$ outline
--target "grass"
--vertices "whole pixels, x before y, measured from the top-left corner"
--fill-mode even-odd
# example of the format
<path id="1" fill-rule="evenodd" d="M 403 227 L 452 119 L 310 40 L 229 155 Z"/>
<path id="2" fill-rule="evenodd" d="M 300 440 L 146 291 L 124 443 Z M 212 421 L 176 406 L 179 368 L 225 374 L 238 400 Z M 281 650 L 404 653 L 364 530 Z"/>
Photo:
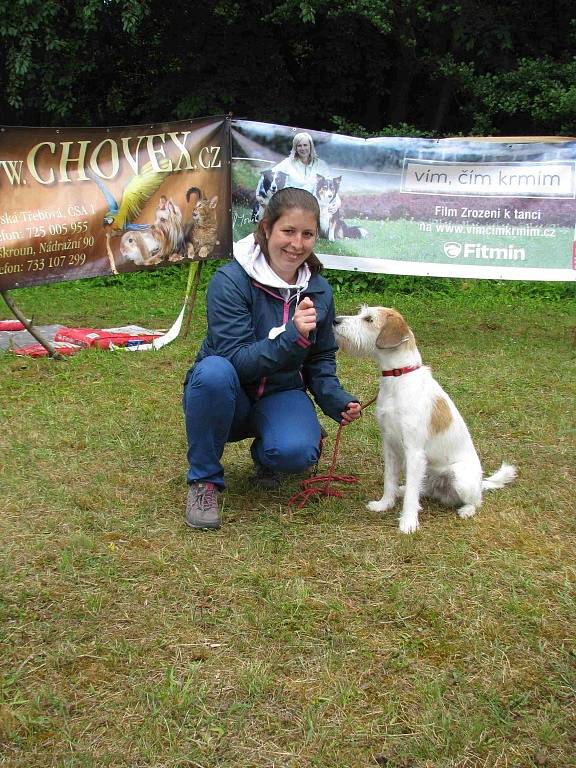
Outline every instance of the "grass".
<path id="1" fill-rule="evenodd" d="M 344 239 L 331 242 L 320 238 L 316 249 L 319 255 L 323 253 L 347 257 L 379 258 L 397 261 L 407 261 L 407 254 L 419 254 L 419 260 L 425 263 L 437 263 L 461 266 L 491 266 L 498 270 L 511 268 L 572 269 L 572 256 L 574 235 L 573 230 L 565 227 L 552 228 L 553 238 L 533 235 L 480 235 L 468 224 L 455 224 L 453 230 L 445 231 L 442 223 L 403 219 L 393 220 L 376 220 L 362 219 L 346 216 L 347 225 L 362 227 L 367 233 L 367 238 L 358 240 Z M 507 250 L 509 246 L 525 249 L 525 260 L 487 259 L 480 256 L 448 258 L 444 252 L 444 244 L 449 241 L 482 245 L 487 240 L 489 247 Z M 251 233 L 255 227 L 250 218 L 251 211 L 237 204 L 234 209 L 234 240 L 240 239 Z"/>
<path id="2" fill-rule="evenodd" d="M 69 767 L 158 768 L 356 768 L 381 765 L 390 768 L 565 768 L 576 765 L 575 674 L 574 334 L 576 301 L 473 283 L 422 281 L 422 292 L 400 292 L 401 280 L 392 278 L 379 294 L 338 292 L 338 309 L 346 313 L 362 302 L 395 304 L 409 319 L 425 358 L 465 415 L 487 472 L 506 459 L 519 464 L 517 484 L 487 496 L 477 517 L 467 522 L 437 505 L 424 503 L 421 531 L 410 537 L 399 535 L 394 514 L 367 513 L 364 502 L 381 494 L 381 472 L 377 429 L 371 413 L 345 431 L 338 471 L 359 475 L 359 485 L 346 487 L 344 497 L 293 511 L 285 503 L 298 486 L 295 478 L 274 494 L 255 493 L 246 479 L 251 467 L 246 442 L 226 447 L 227 491 L 222 500 L 224 525 L 218 533 L 198 534 L 183 526 L 185 445 L 180 408 L 181 382 L 205 329 L 202 290 L 190 336 L 155 354 L 86 352 L 61 363 L 1 356 L 2 466 L 0 584 L 0 765 L 15 768 Z M 178 313 L 186 279 L 185 273 L 172 270 L 14 291 L 15 301 L 40 323 L 54 321 L 104 327 L 129 323 L 165 328 Z M 367 400 L 378 388 L 374 364 L 342 357 L 338 363 L 343 384 Z M 323 417 L 330 436 L 322 470 L 329 464 L 336 426 Z"/>

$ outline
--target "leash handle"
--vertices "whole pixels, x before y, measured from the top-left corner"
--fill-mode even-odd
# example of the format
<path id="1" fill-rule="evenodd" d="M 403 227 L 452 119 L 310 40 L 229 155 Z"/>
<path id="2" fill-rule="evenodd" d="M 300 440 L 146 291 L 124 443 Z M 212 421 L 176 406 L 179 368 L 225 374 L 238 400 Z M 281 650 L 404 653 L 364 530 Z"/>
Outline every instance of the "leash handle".
<path id="1" fill-rule="evenodd" d="M 298 502 L 296 509 L 302 509 L 307 503 L 312 496 L 343 497 L 343 492 L 330 488 L 331 483 L 336 482 L 351 484 L 358 482 L 358 478 L 353 476 L 346 476 L 336 475 L 335 471 L 338 455 L 342 433 L 344 425 L 340 424 L 337 431 L 330 469 L 328 475 L 320 475 L 301 481 L 301 486 L 303 490 L 299 493 L 292 496 L 287 503 L 287 507 L 292 507 Z M 361 406 L 361 411 L 371 405 L 377 400 L 377 395 Z"/>

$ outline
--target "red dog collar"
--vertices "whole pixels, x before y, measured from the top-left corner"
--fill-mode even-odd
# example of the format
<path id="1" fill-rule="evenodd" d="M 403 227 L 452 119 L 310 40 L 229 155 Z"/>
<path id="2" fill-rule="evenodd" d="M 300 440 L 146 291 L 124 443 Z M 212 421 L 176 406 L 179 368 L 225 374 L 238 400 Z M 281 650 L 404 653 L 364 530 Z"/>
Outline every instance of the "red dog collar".
<path id="1" fill-rule="evenodd" d="M 401 368 L 397 368 L 389 370 L 385 370 L 381 371 L 382 376 L 387 377 L 398 377 L 402 375 L 416 370 L 422 366 L 418 363 L 417 365 L 407 366 Z"/>

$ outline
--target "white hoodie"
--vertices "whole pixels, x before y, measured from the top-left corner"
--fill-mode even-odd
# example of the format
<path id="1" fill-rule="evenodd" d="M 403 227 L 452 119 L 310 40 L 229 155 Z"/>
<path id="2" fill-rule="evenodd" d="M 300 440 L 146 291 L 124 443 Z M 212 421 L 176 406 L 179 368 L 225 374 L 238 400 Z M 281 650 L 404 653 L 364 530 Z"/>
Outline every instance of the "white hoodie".
<path id="1" fill-rule="evenodd" d="M 297 282 L 291 286 L 273 271 L 257 243 L 255 242 L 254 235 L 251 234 L 233 244 L 234 257 L 250 277 L 265 286 L 280 289 L 282 295 L 287 299 L 291 290 L 297 290 L 298 294 L 307 288 L 311 275 L 308 265 L 304 262 L 299 268 L 297 276 Z"/>

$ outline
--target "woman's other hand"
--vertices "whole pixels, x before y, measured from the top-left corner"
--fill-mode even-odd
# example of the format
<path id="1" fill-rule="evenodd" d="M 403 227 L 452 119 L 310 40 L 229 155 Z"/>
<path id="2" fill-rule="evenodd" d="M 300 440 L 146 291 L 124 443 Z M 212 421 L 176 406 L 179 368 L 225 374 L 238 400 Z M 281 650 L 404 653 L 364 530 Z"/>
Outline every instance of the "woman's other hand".
<path id="1" fill-rule="evenodd" d="M 349 402 L 345 409 L 341 414 L 342 418 L 341 425 L 346 426 L 355 420 L 361 417 L 362 412 L 360 403 L 356 402 Z"/>

